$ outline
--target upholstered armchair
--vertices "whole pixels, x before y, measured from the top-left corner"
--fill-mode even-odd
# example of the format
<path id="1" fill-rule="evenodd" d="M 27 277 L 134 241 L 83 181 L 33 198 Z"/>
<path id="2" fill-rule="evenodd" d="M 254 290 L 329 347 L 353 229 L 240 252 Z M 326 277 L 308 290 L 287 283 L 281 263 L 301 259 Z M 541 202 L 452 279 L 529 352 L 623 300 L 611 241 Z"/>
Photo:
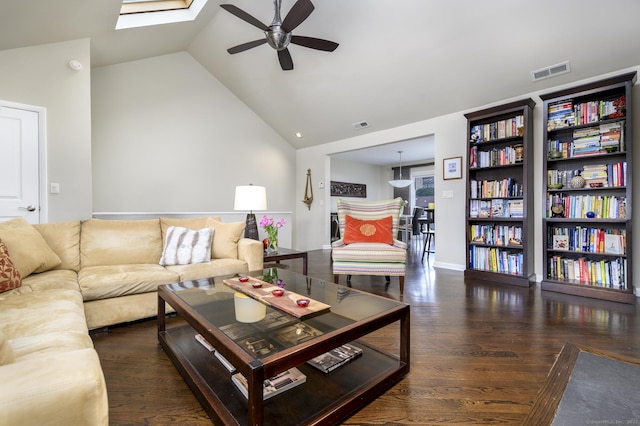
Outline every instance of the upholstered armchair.
<path id="1" fill-rule="evenodd" d="M 347 201 L 342 199 L 337 200 L 337 213 L 341 239 L 332 242 L 332 256 L 334 281 L 338 284 L 340 275 L 347 275 L 347 283 L 350 284 L 351 275 L 364 275 L 385 276 L 388 284 L 391 276 L 398 276 L 400 293 L 403 294 L 407 247 L 406 243 L 397 240 L 399 223 L 403 200 L 399 197 L 391 200 L 364 202 Z"/>

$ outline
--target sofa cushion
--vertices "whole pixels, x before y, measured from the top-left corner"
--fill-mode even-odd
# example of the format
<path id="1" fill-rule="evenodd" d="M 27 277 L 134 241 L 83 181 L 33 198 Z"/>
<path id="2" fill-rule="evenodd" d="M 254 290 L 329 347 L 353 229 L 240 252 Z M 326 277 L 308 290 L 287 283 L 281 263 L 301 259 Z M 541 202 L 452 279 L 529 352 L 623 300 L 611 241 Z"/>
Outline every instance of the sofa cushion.
<path id="1" fill-rule="evenodd" d="M 10 364 L 15 362 L 15 356 L 11 346 L 9 345 L 8 341 L 2 332 L 0 332 L 0 366 Z"/>
<path id="2" fill-rule="evenodd" d="M 77 272 L 80 268 L 80 245 L 81 221 L 70 221 L 66 222 L 56 222 L 32 225 L 41 234 L 49 246 L 56 254 L 60 258 L 61 262 L 55 269 L 71 270 Z"/>
<path id="3" fill-rule="evenodd" d="M 179 282 L 178 274 L 156 264 L 131 264 L 83 267 L 78 274 L 78 280 L 84 301 L 113 298 L 125 295 L 157 291 L 158 285 Z"/>
<path id="4" fill-rule="evenodd" d="M 406 248 L 380 243 L 351 243 L 353 244 L 334 246 L 332 248 L 332 262 L 377 263 L 397 263 L 404 264 L 406 260 Z"/>
<path id="5" fill-rule="evenodd" d="M 92 266 L 140 264 L 158 264 L 162 253 L 163 244 L 161 236 L 160 223 L 159 219 L 139 220 L 114 220 L 90 219 L 82 223 L 80 243 L 81 268 Z"/>
<path id="6" fill-rule="evenodd" d="M 0 239 L 3 240 L 11 255 L 11 259 L 23 278 L 34 272 L 43 272 L 60 265 L 61 261 L 48 245 L 45 240 L 36 229 L 23 218 L 19 217 L 0 223 Z"/>
<path id="7" fill-rule="evenodd" d="M 249 270 L 246 262 L 241 260 L 235 259 L 226 258 L 222 259 L 214 259 L 209 262 L 186 265 L 179 265 L 167 266 L 167 269 L 171 270 L 179 275 L 178 282 L 192 280 L 208 277 L 214 277 L 235 274 L 247 274 Z"/>
<path id="8" fill-rule="evenodd" d="M 162 255 L 159 264 L 162 265 L 185 265 L 193 263 L 201 263 L 208 262 L 211 258 L 211 247 L 213 235 L 213 228 L 205 228 L 198 230 L 192 230 L 184 227 L 170 226 L 167 231 Z"/>
<path id="9" fill-rule="evenodd" d="M 97 352 L 90 348 L 55 353 L 11 364 L 2 367 L 2 382 L 10 385 L 0 386 L 0 425 L 109 425 L 108 414 L 109 410 L 106 385 Z"/>
<path id="10" fill-rule="evenodd" d="M 77 272 L 70 270 L 60 270 L 57 269 L 37 274 L 33 274 L 22 280 L 22 288 L 28 287 L 33 291 L 64 289 L 69 290 L 79 291 L 78 279 Z"/>
<path id="11" fill-rule="evenodd" d="M 345 215 L 345 231 L 343 239 L 345 244 L 360 242 L 378 243 L 393 244 L 392 225 L 392 217 L 388 216 L 384 218 L 375 220 L 363 220 L 355 218 L 349 215 Z"/>
<path id="12" fill-rule="evenodd" d="M 9 255 L 8 250 L 4 243 L 0 238 L 0 293 L 17 288 L 21 287 L 21 277 L 20 273 L 14 265 Z"/>
<path id="13" fill-rule="evenodd" d="M 214 236 L 212 246 L 212 259 L 228 258 L 237 259 L 238 257 L 238 242 L 242 236 L 246 226 L 246 223 L 242 222 L 235 222 L 225 223 L 209 218 L 206 223 L 206 226 L 214 228 Z"/>
<path id="14" fill-rule="evenodd" d="M 177 218 L 161 217 L 160 222 L 163 242 L 165 240 L 166 232 L 170 226 L 177 226 L 187 228 L 193 230 L 197 230 L 208 227 L 206 224 L 208 219 L 212 219 L 220 222 L 221 220 L 220 216 L 213 216 L 209 217 L 183 218 Z"/>
<path id="15" fill-rule="evenodd" d="M 89 332 L 84 314 L 84 308 L 81 294 L 76 290 L 54 289 L 56 290 L 44 290 L 26 293 L 5 298 L 0 302 L 0 331 L 10 340 L 22 337 L 40 335 L 54 332 L 69 331 L 83 333 Z"/>
<path id="16" fill-rule="evenodd" d="M 63 352 L 79 349 L 93 348 L 93 342 L 88 333 L 75 331 L 54 331 L 54 332 L 33 336 L 25 336 L 10 340 L 11 347 L 15 356 L 16 362 L 22 362 L 29 359 L 35 359 L 44 356 L 49 356 L 54 353 Z"/>

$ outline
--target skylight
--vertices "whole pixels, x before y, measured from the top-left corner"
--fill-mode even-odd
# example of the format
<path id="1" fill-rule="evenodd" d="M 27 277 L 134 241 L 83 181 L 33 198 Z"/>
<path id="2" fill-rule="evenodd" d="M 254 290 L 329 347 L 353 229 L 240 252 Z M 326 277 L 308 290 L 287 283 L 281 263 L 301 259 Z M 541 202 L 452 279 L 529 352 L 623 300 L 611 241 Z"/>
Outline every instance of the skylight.
<path id="1" fill-rule="evenodd" d="M 193 0 L 123 0 L 120 15 L 124 15 L 136 13 L 161 12 L 171 10 L 188 9 Z"/>
<path id="2" fill-rule="evenodd" d="M 129 28 L 140 27 L 164 24 L 194 20 L 207 2 L 207 0 L 122 0 L 122 5 L 119 17 L 116 26 L 116 30 Z"/>

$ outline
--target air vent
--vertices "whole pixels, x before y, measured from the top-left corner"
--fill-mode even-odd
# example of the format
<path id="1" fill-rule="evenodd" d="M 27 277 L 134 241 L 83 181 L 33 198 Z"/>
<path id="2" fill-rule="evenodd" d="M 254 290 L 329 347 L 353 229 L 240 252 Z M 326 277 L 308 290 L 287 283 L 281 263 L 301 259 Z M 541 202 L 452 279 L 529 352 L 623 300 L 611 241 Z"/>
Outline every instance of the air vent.
<path id="1" fill-rule="evenodd" d="M 570 66 L 568 61 L 565 62 L 545 67 L 537 70 L 531 71 L 531 77 L 533 81 L 539 80 L 552 77 L 570 72 Z"/>
<path id="2" fill-rule="evenodd" d="M 354 129 L 358 130 L 361 129 L 368 127 L 369 127 L 369 125 L 366 121 L 362 121 L 353 124 Z"/>

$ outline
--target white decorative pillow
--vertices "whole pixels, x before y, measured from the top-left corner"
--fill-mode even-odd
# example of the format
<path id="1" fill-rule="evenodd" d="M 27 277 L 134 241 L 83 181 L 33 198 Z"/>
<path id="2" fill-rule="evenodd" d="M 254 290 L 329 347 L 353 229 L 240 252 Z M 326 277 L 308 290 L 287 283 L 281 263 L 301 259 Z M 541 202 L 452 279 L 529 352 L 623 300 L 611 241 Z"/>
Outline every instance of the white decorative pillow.
<path id="1" fill-rule="evenodd" d="M 214 232 L 212 228 L 205 228 L 198 230 L 192 230 L 184 227 L 170 226 L 167 230 L 162 255 L 160 261 L 160 265 L 182 265 L 194 263 L 204 263 L 210 261 L 211 257 L 211 248 Z"/>

